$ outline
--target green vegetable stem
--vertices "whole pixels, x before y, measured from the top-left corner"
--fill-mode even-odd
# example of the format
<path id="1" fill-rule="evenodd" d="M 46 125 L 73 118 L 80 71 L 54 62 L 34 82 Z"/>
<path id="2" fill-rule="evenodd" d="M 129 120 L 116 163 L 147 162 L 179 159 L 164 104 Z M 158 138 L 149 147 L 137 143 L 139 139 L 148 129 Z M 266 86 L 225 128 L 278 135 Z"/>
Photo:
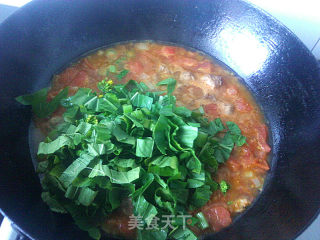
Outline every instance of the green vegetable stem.
<path id="1" fill-rule="evenodd" d="M 193 232 L 178 221 L 172 223 L 174 229 L 160 229 L 146 230 L 156 216 L 160 218 L 164 215 L 179 215 L 186 214 L 205 205 L 214 191 L 218 189 L 225 194 L 230 186 L 224 181 L 217 183 L 211 178 L 214 173 L 229 157 L 235 145 L 242 146 L 246 140 L 236 123 L 228 122 L 224 125 L 219 117 L 213 121 L 207 120 L 201 111 L 176 106 L 176 98 L 172 94 L 176 84 L 175 78 L 168 78 L 157 84 L 167 86 L 167 93 L 150 91 L 145 84 L 131 80 L 125 84 L 114 85 L 109 81 L 103 81 L 97 84 L 101 92 L 97 93 L 87 88 L 80 88 L 73 96 L 67 97 L 68 89 L 62 90 L 51 102 L 47 102 L 47 88 L 33 94 L 18 97 L 17 101 L 26 105 L 31 105 L 34 113 L 40 118 L 48 117 L 62 104 L 65 109 L 63 116 L 64 121 L 49 134 L 46 140 L 39 145 L 38 155 L 46 160 L 38 165 L 38 171 L 44 175 L 41 182 L 43 189 L 42 198 L 54 212 L 69 213 L 79 227 L 95 239 L 100 239 L 100 223 L 113 211 L 118 208 L 124 199 L 131 198 L 133 206 L 133 215 L 141 217 L 144 229 L 138 231 L 138 239 L 149 239 L 164 240 L 168 238 L 179 239 L 197 239 Z M 208 228 L 208 223 L 201 212 L 195 215 L 201 229 Z M 129 71 L 123 71 L 117 76 L 120 81 Z M 109 66 L 109 72 L 116 72 L 116 66 Z M 112 57 L 116 52 L 108 52 Z"/>

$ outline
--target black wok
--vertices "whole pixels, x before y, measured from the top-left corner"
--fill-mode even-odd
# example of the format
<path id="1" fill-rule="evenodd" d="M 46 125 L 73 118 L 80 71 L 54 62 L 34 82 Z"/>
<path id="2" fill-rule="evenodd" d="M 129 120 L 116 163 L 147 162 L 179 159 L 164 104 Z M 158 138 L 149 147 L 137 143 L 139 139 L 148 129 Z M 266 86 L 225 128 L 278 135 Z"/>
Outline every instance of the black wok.
<path id="1" fill-rule="evenodd" d="M 73 60 L 88 51 L 102 46 L 122 41 L 149 39 L 173 43 L 200 50 L 223 62 L 241 77 L 260 105 L 264 113 L 271 132 L 270 141 L 273 151 L 270 158 L 271 170 L 267 177 L 264 190 L 252 206 L 229 227 L 218 233 L 207 237 L 208 239 L 279 240 L 293 238 L 303 231 L 318 213 L 320 201 L 320 75 L 316 60 L 301 42 L 283 26 L 266 14 L 245 2 L 234 0 L 197 1 L 141 0 L 121 1 L 117 0 L 99 1 L 34 1 L 16 12 L 0 26 L 0 182 L 0 208 L 19 228 L 33 239 L 87 239 L 87 235 L 76 228 L 68 217 L 53 214 L 42 201 L 40 197 L 41 188 L 38 177 L 34 172 L 28 142 L 28 130 L 31 115 L 30 110 L 15 102 L 14 97 L 27 93 L 48 85 L 52 76 Z"/>

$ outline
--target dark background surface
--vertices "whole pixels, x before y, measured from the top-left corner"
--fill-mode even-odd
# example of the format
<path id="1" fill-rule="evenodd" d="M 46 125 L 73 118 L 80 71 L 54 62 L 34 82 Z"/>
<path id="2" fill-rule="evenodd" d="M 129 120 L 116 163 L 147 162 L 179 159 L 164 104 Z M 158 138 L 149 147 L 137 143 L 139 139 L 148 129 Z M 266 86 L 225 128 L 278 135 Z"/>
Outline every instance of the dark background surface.
<path id="1" fill-rule="evenodd" d="M 4 20 L 19 8 L 15 7 L 9 6 L 1 4 L 0 5 L 0 24 L 1 24 L 3 20 Z M 0 213 L 0 223 L 2 222 L 3 218 L 3 217 Z"/>
<path id="2" fill-rule="evenodd" d="M 0 21 L 4 19 L 6 16 L 4 15 L 10 15 L 15 9 L 16 8 L 8 7 L 4 7 L 0 5 Z M 306 233 L 307 235 L 307 232 L 305 233 L 301 236 L 300 236 L 299 240 L 308 240 L 306 239 L 311 240 L 317 240 L 319 239 L 319 235 L 317 231 L 316 235 L 311 235 L 307 236 Z M 304 238 L 304 235 L 307 237 Z M 319 219 L 318 217 L 318 221 L 319 223 Z"/>

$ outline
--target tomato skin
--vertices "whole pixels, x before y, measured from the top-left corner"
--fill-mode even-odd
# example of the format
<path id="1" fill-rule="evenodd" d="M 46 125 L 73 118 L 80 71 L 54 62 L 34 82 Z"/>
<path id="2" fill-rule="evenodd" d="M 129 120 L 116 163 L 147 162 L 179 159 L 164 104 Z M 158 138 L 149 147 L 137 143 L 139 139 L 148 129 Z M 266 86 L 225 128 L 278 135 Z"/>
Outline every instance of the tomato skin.
<path id="1" fill-rule="evenodd" d="M 267 162 L 266 161 L 262 161 L 260 162 L 259 161 L 255 162 L 253 165 L 252 163 L 252 167 L 254 167 L 261 170 L 266 171 L 268 171 L 270 168 Z"/>
<path id="2" fill-rule="evenodd" d="M 80 65 L 84 67 L 90 69 L 95 70 L 100 67 L 104 65 L 106 62 L 106 61 L 105 57 L 101 55 L 95 54 L 95 55 L 87 57 L 88 58 L 82 59 L 84 60 L 80 62 Z"/>
<path id="3" fill-rule="evenodd" d="M 204 109 L 205 113 L 209 115 L 213 115 L 218 113 L 218 108 L 217 104 L 213 103 L 209 103 L 211 104 L 204 105 Z"/>
<path id="4" fill-rule="evenodd" d="M 229 97 L 234 100 L 234 105 L 237 111 L 244 113 L 245 113 L 249 112 L 253 110 L 252 106 L 247 102 L 247 100 L 239 96 L 239 91 L 236 86 L 232 85 L 230 87 L 229 85 L 224 94 L 224 95 Z"/>
<path id="5" fill-rule="evenodd" d="M 212 64 L 209 62 L 206 61 L 201 63 L 197 66 L 196 70 L 199 72 L 209 74 L 212 72 Z"/>
<path id="6" fill-rule="evenodd" d="M 250 146 L 242 146 L 240 152 L 240 156 L 239 161 L 244 168 L 248 167 L 255 162 L 255 160 L 251 149 Z"/>
<path id="7" fill-rule="evenodd" d="M 88 74 L 84 71 L 80 71 L 72 80 L 69 84 L 69 86 L 84 87 L 85 87 L 88 79 Z"/>
<path id="8" fill-rule="evenodd" d="M 261 124 L 257 126 L 258 135 L 257 138 L 260 145 L 263 151 L 267 153 L 271 151 L 271 149 L 269 145 L 267 143 L 267 136 L 268 138 L 267 132 L 268 134 L 267 126 L 265 124 Z"/>
<path id="9" fill-rule="evenodd" d="M 147 73 L 148 74 L 152 74 L 154 71 L 154 65 L 155 65 L 152 59 L 152 55 L 150 58 L 150 54 L 140 53 L 137 57 L 138 60 L 139 58 L 139 62 L 142 64 L 143 68 L 143 72 Z"/>
<path id="10" fill-rule="evenodd" d="M 173 64 L 175 64 L 187 69 L 193 69 L 196 65 L 197 67 L 198 61 L 192 58 L 179 56 L 180 57 L 178 57 L 173 60 Z"/>
<path id="11" fill-rule="evenodd" d="M 61 89 L 67 86 L 69 86 L 69 84 L 79 72 L 79 69 L 76 67 L 68 67 L 64 72 L 60 74 L 58 79 L 57 80 L 57 87 L 59 87 Z"/>
<path id="12" fill-rule="evenodd" d="M 60 90 L 54 90 L 50 89 L 47 95 L 47 101 L 50 102 L 57 94 L 58 96 L 58 92 L 59 94 Z"/>
<path id="13" fill-rule="evenodd" d="M 136 228 L 132 229 L 129 229 L 129 218 L 128 216 L 124 216 L 120 214 L 117 215 L 113 213 L 109 218 L 102 226 L 103 229 L 107 232 L 112 234 L 116 236 L 121 236 L 127 239 L 134 239 L 136 235 Z"/>
<path id="14" fill-rule="evenodd" d="M 210 206 L 210 205 L 203 209 L 203 213 L 205 216 L 212 230 L 213 229 L 215 231 L 219 231 L 225 227 L 229 226 L 231 224 L 232 220 L 229 212 L 225 207 L 219 206 Z"/>
<path id="15" fill-rule="evenodd" d="M 235 108 L 240 112 L 244 112 L 244 113 L 252 111 L 252 108 L 250 104 L 249 106 L 249 102 L 248 104 L 244 99 L 240 98 L 238 98 L 235 103 Z"/>
<path id="16" fill-rule="evenodd" d="M 160 51 L 160 55 L 161 55 L 168 58 L 169 57 L 175 55 L 176 51 L 176 48 L 171 46 L 165 46 L 163 47 L 162 47 Z"/>
<path id="17" fill-rule="evenodd" d="M 94 65 L 93 65 L 89 62 L 88 58 L 84 58 L 86 59 L 82 59 L 84 60 L 80 62 L 79 65 L 81 65 L 85 70 L 85 68 L 95 70 L 96 69 Z"/>
<path id="18" fill-rule="evenodd" d="M 141 62 L 137 60 L 135 61 L 130 61 L 127 63 L 129 71 L 133 73 L 135 75 L 139 75 L 143 72 L 144 68 Z"/>
<path id="19" fill-rule="evenodd" d="M 238 96 L 239 92 L 237 88 L 236 87 L 232 85 L 233 86 L 228 87 L 226 90 L 226 95 L 231 96 L 229 97 L 234 97 Z"/>
<path id="20" fill-rule="evenodd" d="M 241 165 L 238 160 L 238 159 L 232 156 L 225 162 L 227 163 L 225 163 L 228 168 L 234 172 L 239 171 L 240 167 L 241 169 Z"/>
<path id="21" fill-rule="evenodd" d="M 190 98 L 194 97 L 196 99 L 202 98 L 204 95 L 202 88 L 192 85 L 186 85 L 179 87 L 179 89 L 178 90 L 185 95 L 191 96 Z"/>

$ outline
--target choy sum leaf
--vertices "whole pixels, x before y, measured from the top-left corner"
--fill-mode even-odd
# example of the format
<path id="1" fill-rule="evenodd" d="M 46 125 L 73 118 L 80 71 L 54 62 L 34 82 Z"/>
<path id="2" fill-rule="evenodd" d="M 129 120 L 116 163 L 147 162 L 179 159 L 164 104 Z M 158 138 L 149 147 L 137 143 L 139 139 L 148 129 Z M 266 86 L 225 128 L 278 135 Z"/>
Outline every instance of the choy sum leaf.
<path id="1" fill-rule="evenodd" d="M 145 84 L 131 80 L 124 85 L 113 86 L 111 80 L 99 83 L 99 94 L 88 88 L 80 88 L 73 96 L 67 97 L 68 90 L 64 88 L 51 102 L 47 101 L 47 88 L 33 94 L 18 97 L 17 101 L 25 105 L 31 105 L 34 112 L 39 118 L 48 117 L 62 104 L 65 109 L 62 123 L 55 127 L 46 140 L 38 146 L 38 156 L 45 160 L 38 165 L 38 172 L 44 175 L 42 182 L 43 189 L 42 198 L 54 212 L 69 213 L 79 227 L 95 239 L 100 239 L 99 223 L 105 219 L 126 200 L 131 199 L 134 215 L 141 218 L 143 230 L 138 230 L 138 239 L 150 239 L 163 240 L 167 238 L 176 239 L 197 239 L 189 228 L 184 229 L 178 221 L 173 223 L 174 230 L 161 229 L 145 230 L 151 223 L 162 216 L 187 212 L 203 206 L 208 202 L 212 193 L 218 189 L 225 193 L 230 186 L 224 182 L 216 183 L 212 177 L 218 166 L 228 160 L 235 145 L 242 146 L 246 140 L 238 126 L 232 122 L 226 122 L 226 126 L 219 117 L 213 121 L 208 121 L 201 111 L 193 111 L 183 107 L 176 107 L 173 94 L 176 83 L 176 79 L 168 78 L 157 84 L 167 86 L 167 95 L 160 92 L 151 92 Z M 115 75 L 120 81 L 129 72 L 125 70 Z M 116 74 L 118 69 L 114 66 L 108 68 L 109 73 Z"/>

